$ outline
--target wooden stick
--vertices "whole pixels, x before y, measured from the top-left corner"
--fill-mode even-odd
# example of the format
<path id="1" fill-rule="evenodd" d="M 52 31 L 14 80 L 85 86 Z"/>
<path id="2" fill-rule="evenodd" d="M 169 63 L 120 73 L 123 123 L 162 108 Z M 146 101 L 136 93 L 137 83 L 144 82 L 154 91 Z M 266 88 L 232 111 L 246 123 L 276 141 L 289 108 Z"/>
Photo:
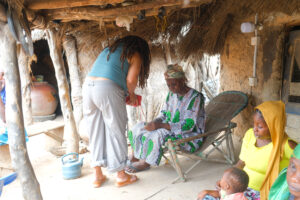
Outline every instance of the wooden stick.
<path id="1" fill-rule="evenodd" d="M 31 100 L 31 89 L 30 87 L 31 83 L 31 79 L 28 67 L 29 62 L 29 58 L 28 57 L 25 53 L 23 49 L 20 45 L 19 47 L 19 52 L 18 61 L 19 65 L 21 82 L 22 92 L 22 104 L 24 119 L 26 125 L 29 125 L 33 123 L 32 113 Z"/>
<path id="2" fill-rule="evenodd" d="M 172 0 L 165 1 L 159 0 L 154 0 L 154 1 L 142 3 L 130 6 L 107 9 L 104 9 L 96 7 L 89 7 L 73 8 L 61 9 L 51 10 L 45 11 L 48 16 L 53 19 L 66 19 L 73 18 L 73 20 L 90 19 L 95 19 L 101 17 L 114 17 L 122 15 L 136 15 L 138 11 L 143 10 L 161 8 L 159 7 L 181 6 L 183 2 L 184 1 Z M 212 0 L 199 0 L 201 1 L 197 1 L 197 5 L 199 5 L 212 2 Z M 196 6 L 195 4 L 192 5 Z"/>
<path id="3" fill-rule="evenodd" d="M 77 128 L 77 131 L 79 131 L 79 124 L 83 117 L 82 100 L 82 86 L 80 74 L 79 70 L 79 66 L 77 57 L 76 42 L 75 38 L 71 36 L 66 36 L 63 43 L 63 47 L 65 51 L 68 64 L 70 79 L 72 91 L 71 92 L 72 101 L 73 109 L 74 116 Z"/>
<path id="4" fill-rule="evenodd" d="M 50 51 L 50 55 L 55 69 L 55 73 L 57 81 L 59 92 L 59 96 L 65 125 L 64 130 L 64 140 L 66 144 L 67 149 L 67 153 L 75 152 L 79 153 L 79 138 L 75 123 L 74 117 L 73 113 L 70 99 L 68 81 L 67 83 L 66 75 L 62 53 L 62 48 L 61 41 L 59 37 L 58 32 L 54 29 L 47 29 L 46 34 L 49 47 Z"/>
<path id="5" fill-rule="evenodd" d="M 185 181 L 185 178 L 182 170 L 180 166 L 178 158 L 172 142 L 171 139 L 168 139 L 168 143 L 167 141 L 168 146 L 168 150 L 171 156 L 173 163 L 178 174 L 178 175 L 182 181 Z"/>
<path id="6" fill-rule="evenodd" d="M 23 196 L 25 200 L 42 200 L 42 197 L 39 184 L 37 180 L 28 156 L 25 139 L 23 116 L 22 112 L 20 80 L 19 73 L 16 50 L 16 43 L 13 37 L 10 32 L 7 24 L 0 23 L 0 46 L 2 57 L 0 65 L 4 67 L 5 74 L 6 80 L 6 96 L 7 100 L 6 105 L 6 113 L 10 113 L 6 115 L 7 128 L 9 137 L 9 144 L 13 167 L 18 174 L 20 182 L 22 188 Z"/>
<path id="7" fill-rule="evenodd" d="M 199 135 L 186 138 L 178 140 L 175 141 L 174 144 L 176 146 L 181 144 L 184 143 L 197 139 L 198 139 L 209 136 L 215 134 L 219 133 L 219 132 L 227 130 L 227 129 L 236 127 L 236 123 L 231 123 L 230 126 L 225 127 L 212 131 L 207 132 L 202 134 L 199 134 Z"/>
<path id="8" fill-rule="evenodd" d="M 121 3 L 125 0 L 54 0 L 40 1 L 41 0 L 37 1 L 29 2 L 29 3 L 26 7 L 33 10 L 49 9 L 68 8 L 73 7 L 92 6 L 96 6 L 110 4 L 114 4 Z"/>

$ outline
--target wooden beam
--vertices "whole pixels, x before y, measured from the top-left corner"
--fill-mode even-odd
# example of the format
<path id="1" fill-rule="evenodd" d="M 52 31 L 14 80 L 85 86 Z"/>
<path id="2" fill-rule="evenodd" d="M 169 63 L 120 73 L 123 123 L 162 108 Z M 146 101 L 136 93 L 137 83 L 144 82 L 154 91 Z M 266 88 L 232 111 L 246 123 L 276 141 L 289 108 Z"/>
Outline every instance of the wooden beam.
<path id="1" fill-rule="evenodd" d="M 45 1 L 34 1 L 29 3 L 26 7 L 33 10 L 50 9 L 69 8 L 74 7 L 93 6 L 97 6 L 109 4 L 114 4 L 121 3 L 125 0 L 49 0 Z"/>
<path id="2" fill-rule="evenodd" d="M 165 7 L 184 6 L 184 9 L 190 5 L 183 5 L 183 1 L 177 0 L 170 0 L 166 1 L 158 0 L 154 0 L 154 1 L 142 3 L 135 5 L 108 9 L 104 9 L 96 7 L 92 7 L 70 8 L 64 9 L 48 10 L 44 12 L 49 18 L 54 19 L 63 19 L 84 20 L 82 19 L 89 20 L 113 17 L 125 15 L 130 15 L 134 16 L 141 10 L 157 9 L 161 7 Z M 190 4 L 194 7 L 198 6 L 202 4 L 211 3 L 213 0 L 191 0 Z"/>
<path id="3" fill-rule="evenodd" d="M 57 31 L 53 28 L 46 30 L 47 39 L 49 47 L 50 52 L 50 56 L 54 65 L 56 78 L 59 91 L 59 96 L 65 125 L 64 130 L 64 139 L 67 149 L 67 153 L 75 152 L 79 153 L 79 138 L 75 123 L 74 117 L 72 109 L 69 91 L 69 86 L 67 81 L 63 58 L 62 53 L 62 46 L 61 41 L 59 35 L 59 31 Z"/>
<path id="4" fill-rule="evenodd" d="M 9 146 L 12 162 L 13 167 L 18 174 L 19 179 L 23 194 L 24 200 L 42 200 L 42 197 L 39 184 L 37 180 L 32 166 L 30 162 L 27 150 L 25 139 L 25 135 L 21 101 L 21 93 L 19 72 L 17 58 L 16 46 L 16 42 L 10 32 L 8 25 L 0 22 L 0 44 L 1 54 L 0 65 L 5 67 L 6 87 L 6 96 L 7 100 L 6 105 L 6 113 L 10 113 L 6 115 L 7 129 L 9 137 Z"/>

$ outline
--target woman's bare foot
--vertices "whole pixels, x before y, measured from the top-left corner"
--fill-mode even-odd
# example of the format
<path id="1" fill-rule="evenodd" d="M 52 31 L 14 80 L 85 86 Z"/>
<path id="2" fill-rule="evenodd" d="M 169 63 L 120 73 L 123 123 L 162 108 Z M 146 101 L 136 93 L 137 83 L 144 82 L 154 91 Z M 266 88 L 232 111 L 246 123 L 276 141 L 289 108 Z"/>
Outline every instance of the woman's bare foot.
<path id="1" fill-rule="evenodd" d="M 99 188 L 106 180 L 107 179 L 106 176 L 103 175 L 101 178 L 97 179 L 94 180 L 93 185 L 95 188 Z"/>
<path id="2" fill-rule="evenodd" d="M 125 168 L 126 172 L 131 173 L 135 173 L 139 172 L 144 171 L 150 168 L 150 165 L 144 161 L 142 160 L 137 161 L 139 162 L 132 162 L 127 168 L 126 166 L 126 170 Z"/>
<path id="3" fill-rule="evenodd" d="M 137 176 L 133 175 L 130 175 L 125 172 L 125 170 L 124 170 L 117 172 L 117 176 L 115 185 L 118 187 L 122 187 L 133 183 L 137 181 L 138 180 Z"/>
<path id="4" fill-rule="evenodd" d="M 106 180 L 106 176 L 104 174 L 103 176 L 102 170 L 100 166 L 96 166 L 95 168 L 94 166 L 94 173 L 95 179 L 93 183 L 93 186 L 96 188 L 100 187 Z"/>

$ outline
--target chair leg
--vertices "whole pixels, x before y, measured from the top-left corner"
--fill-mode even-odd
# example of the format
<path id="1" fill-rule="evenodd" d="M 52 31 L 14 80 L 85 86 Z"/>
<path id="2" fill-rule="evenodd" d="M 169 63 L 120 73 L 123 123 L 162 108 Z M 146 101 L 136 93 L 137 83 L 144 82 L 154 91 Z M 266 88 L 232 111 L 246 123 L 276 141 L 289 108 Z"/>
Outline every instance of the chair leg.
<path id="1" fill-rule="evenodd" d="M 168 149 L 172 159 L 174 165 L 178 175 L 181 180 L 184 181 L 186 180 L 184 176 L 183 172 L 180 166 L 178 158 L 176 154 L 176 152 L 173 144 L 170 138 L 167 143 L 168 143 Z"/>
<path id="2" fill-rule="evenodd" d="M 230 164 L 234 164 L 235 163 L 234 148 L 233 144 L 232 133 L 231 128 L 226 134 L 226 144 L 228 152 L 228 155 L 231 162 Z"/>

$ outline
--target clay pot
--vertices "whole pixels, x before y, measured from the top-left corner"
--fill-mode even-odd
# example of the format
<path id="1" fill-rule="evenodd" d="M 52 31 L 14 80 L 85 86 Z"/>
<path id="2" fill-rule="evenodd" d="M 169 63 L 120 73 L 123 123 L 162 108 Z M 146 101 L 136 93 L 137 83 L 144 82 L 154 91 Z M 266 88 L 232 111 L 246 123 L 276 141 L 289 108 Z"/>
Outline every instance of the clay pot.
<path id="1" fill-rule="evenodd" d="M 57 107 L 58 103 L 57 96 L 57 92 L 53 86 L 46 82 L 33 82 L 33 84 L 31 87 L 31 91 L 32 111 L 32 115 L 35 116 L 41 116 L 50 115 L 54 113 Z"/>

